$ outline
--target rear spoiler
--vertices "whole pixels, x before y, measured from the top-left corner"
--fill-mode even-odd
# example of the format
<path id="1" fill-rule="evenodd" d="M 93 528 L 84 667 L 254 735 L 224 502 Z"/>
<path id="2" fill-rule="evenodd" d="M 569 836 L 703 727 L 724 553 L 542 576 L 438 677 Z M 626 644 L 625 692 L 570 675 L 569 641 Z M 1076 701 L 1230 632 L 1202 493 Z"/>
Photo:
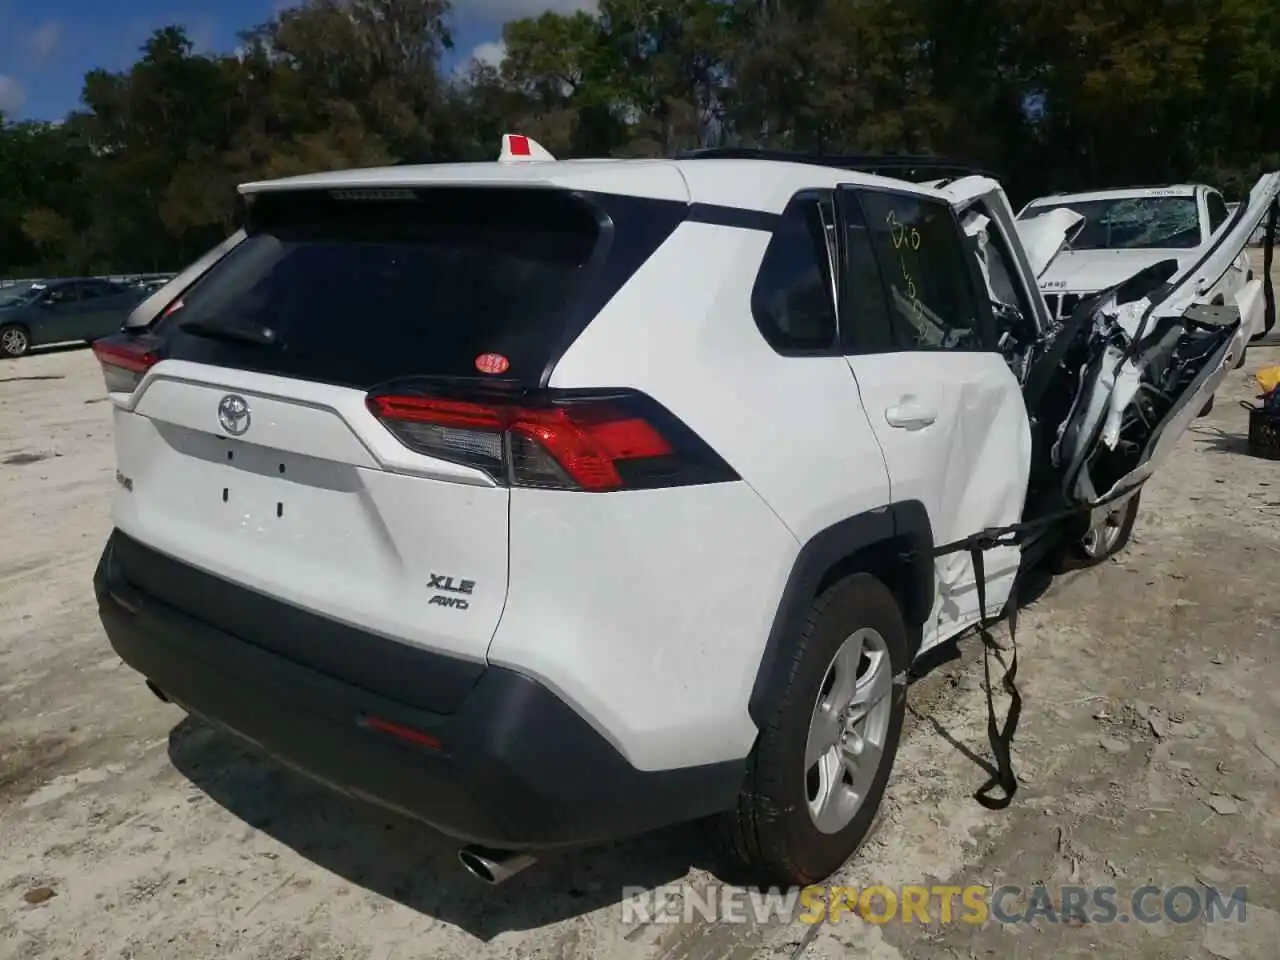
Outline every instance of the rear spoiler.
<path id="1" fill-rule="evenodd" d="M 193 283 L 247 236 L 243 227 L 203 255 L 155 291 L 132 311 L 124 323 L 124 329 L 146 328 L 174 298 Z"/>

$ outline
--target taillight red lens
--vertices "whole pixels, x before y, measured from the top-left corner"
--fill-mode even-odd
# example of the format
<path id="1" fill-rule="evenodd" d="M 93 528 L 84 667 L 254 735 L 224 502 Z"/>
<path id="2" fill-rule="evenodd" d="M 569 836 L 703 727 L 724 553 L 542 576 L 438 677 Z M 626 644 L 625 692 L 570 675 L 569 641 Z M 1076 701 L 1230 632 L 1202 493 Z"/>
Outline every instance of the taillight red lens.
<path id="1" fill-rule="evenodd" d="M 107 391 L 128 393 L 136 389 L 146 371 L 158 361 L 158 356 L 139 345 L 112 338 L 93 342 L 92 349 L 102 368 Z"/>
<path id="2" fill-rule="evenodd" d="M 477 467 L 500 482 L 520 486 L 601 491 L 736 479 L 736 474 L 681 423 L 646 398 L 630 393 L 596 397 L 550 397 L 536 403 L 489 401 L 482 402 L 426 396 L 380 395 L 368 398 L 369 409 L 409 448 L 427 455 Z"/>
<path id="3" fill-rule="evenodd" d="M 535 442 L 547 451 L 580 488 L 588 490 L 617 489 L 625 485 L 618 469 L 618 461 L 669 456 L 672 452 L 671 446 L 653 426 L 643 420 L 618 411 L 595 409 L 585 406 L 580 409 L 515 410 L 509 428 L 517 436 Z"/>
<path id="4" fill-rule="evenodd" d="M 357 719 L 357 723 L 364 728 L 392 736 L 407 743 L 435 750 L 441 749 L 442 745 L 441 740 L 434 735 L 371 715 L 365 715 Z"/>

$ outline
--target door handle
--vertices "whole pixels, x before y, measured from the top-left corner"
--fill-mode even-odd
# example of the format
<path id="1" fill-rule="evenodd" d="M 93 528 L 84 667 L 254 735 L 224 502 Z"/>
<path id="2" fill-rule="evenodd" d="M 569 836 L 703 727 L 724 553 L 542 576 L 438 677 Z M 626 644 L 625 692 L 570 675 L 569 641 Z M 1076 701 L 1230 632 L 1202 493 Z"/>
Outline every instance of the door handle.
<path id="1" fill-rule="evenodd" d="M 902 428 L 918 428 L 928 426 L 935 422 L 937 415 L 935 411 L 928 409 L 917 403 L 909 401 L 885 409 L 885 420 L 890 426 Z"/>

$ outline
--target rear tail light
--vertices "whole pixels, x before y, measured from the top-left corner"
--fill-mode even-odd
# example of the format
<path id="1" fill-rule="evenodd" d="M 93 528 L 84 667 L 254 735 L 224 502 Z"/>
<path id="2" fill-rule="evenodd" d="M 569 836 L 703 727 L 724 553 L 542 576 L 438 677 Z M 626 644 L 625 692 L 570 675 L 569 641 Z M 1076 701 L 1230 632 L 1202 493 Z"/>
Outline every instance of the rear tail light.
<path id="1" fill-rule="evenodd" d="M 649 488 L 735 480 L 738 476 L 710 447 L 663 407 L 641 393 L 627 392 L 556 394 L 532 400 L 474 400 L 431 395 L 393 394 L 370 395 L 368 407 L 406 447 L 419 453 L 480 469 L 499 483 L 512 486 L 597 491 Z"/>
<path id="2" fill-rule="evenodd" d="M 136 389 L 146 371 L 159 360 L 157 355 L 147 350 L 145 346 L 121 336 L 95 341 L 92 348 L 95 355 L 101 365 L 107 392 L 112 393 L 120 392 L 129 393 Z"/>

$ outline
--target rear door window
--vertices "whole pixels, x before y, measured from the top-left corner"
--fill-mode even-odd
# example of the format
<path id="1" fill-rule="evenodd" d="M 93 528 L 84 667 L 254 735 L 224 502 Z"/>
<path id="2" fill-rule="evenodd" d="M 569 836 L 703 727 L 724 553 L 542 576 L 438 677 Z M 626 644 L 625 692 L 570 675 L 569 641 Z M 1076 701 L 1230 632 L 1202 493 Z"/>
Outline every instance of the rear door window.
<path id="1" fill-rule="evenodd" d="M 82 298 L 87 300 L 119 295 L 124 292 L 124 288 L 120 285 L 111 281 L 101 280 L 86 281 L 81 285 L 82 293 Z"/>
<path id="2" fill-rule="evenodd" d="M 73 282 L 68 282 L 47 289 L 41 298 L 44 303 L 55 305 L 67 305 L 81 300 L 81 290 L 79 285 Z"/>
<path id="3" fill-rule="evenodd" d="M 366 389 L 376 384 L 405 376 L 477 377 L 479 356 L 498 353 L 510 366 L 501 377 L 535 383 L 555 355 L 590 282 L 601 233 L 597 213 L 582 200 L 562 191 L 514 188 L 438 188 L 419 191 L 294 192 L 258 195 L 250 208 L 248 237 L 180 298 L 160 322 L 166 356 Z"/>

